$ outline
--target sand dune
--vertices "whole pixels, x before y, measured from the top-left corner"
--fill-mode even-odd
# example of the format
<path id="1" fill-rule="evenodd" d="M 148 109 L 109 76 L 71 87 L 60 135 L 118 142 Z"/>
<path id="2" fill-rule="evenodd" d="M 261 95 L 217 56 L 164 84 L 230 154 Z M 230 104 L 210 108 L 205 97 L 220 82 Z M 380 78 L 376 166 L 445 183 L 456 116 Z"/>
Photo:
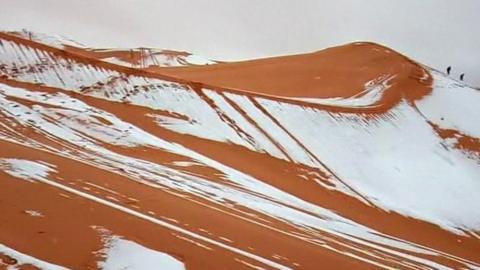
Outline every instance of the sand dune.
<path id="1" fill-rule="evenodd" d="M 380 45 L 369 43 L 353 43 L 308 54 L 232 63 L 220 63 L 193 57 L 188 54 L 156 50 L 96 50 L 59 37 L 51 37 L 25 33 L 0 33 L 0 256 L 0 269 L 353 269 L 480 269 L 480 173 L 480 130 L 476 120 L 480 117 L 480 92 Z"/>

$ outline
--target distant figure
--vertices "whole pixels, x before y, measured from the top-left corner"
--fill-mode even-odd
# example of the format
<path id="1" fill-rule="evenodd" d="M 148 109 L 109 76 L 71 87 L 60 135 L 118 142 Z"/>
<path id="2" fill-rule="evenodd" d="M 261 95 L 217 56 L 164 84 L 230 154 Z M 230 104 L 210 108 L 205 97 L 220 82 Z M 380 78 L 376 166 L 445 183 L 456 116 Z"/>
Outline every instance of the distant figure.
<path id="1" fill-rule="evenodd" d="M 450 75 L 451 70 L 451 66 L 448 66 L 446 70 L 447 70 L 447 74 Z"/>
<path id="2" fill-rule="evenodd" d="M 464 74 L 463 72 L 460 76 L 460 80 L 463 81 L 464 79 L 465 72 Z"/>

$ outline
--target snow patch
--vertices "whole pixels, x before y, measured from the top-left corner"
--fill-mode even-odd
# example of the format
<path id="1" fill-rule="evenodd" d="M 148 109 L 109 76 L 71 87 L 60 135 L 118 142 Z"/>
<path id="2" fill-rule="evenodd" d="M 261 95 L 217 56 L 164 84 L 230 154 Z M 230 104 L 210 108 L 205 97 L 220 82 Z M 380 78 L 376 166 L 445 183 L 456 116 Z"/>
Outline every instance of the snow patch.
<path id="1" fill-rule="evenodd" d="M 44 217 L 44 216 L 41 212 L 33 210 L 25 210 L 24 212 L 29 215 L 33 217 Z"/>
<path id="2" fill-rule="evenodd" d="M 24 264 L 29 264 L 41 269 L 46 270 L 67 270 L 67 268 L 57 265 L 46 262 L 26 254 L 22 253 L 18 251 L 8 247 L 2 244 L 0 244 L 0 254 L 3 254 L 12 258 L 16 260 L 16 264 L 6 268 L 10 270 L 18 269 L 17 266 Z"/>
<path id="3" fill-rule="evenodd" d="M 43 180 L 48 176 L 50 172 L 57 172 L 51 168 L 55 165 L 46 164 L 28 160 L 7 158 L 0 158 L 0 170 L 2 170 L 11 176 L 29 181 L 38 180 Z"/>
<path id="4" fill-rule="evenodd" d="M 12 32 L 12 33 L 21 37 L 25 39 L 27 39 L 44 44 L 54 47 L 62 49 L 64 48 L 64 45 L 82 48 L 86 46 L 82 44 L 60 35 L 51 35 L 38 32 L 26 31 L 28 30 L 23 29 L 22 31 L 14 32 Z"/>
<path id="5" fill-rule="evenodd" d="M 99 268 L 105 270 L 116 270 L 120 269 L 125 270 L 138 270 L 151 269 L 174 270 L 184 270 L 186 269 L 183 263 L 168 254 L 147 248 L 132 241 L 126 240 L 121 237 L 112 235 L 105 235 L 105 229 L 100 229 L 103 234 L 106 247 L 101 252 L 105 259 L 98 263 Z"/>

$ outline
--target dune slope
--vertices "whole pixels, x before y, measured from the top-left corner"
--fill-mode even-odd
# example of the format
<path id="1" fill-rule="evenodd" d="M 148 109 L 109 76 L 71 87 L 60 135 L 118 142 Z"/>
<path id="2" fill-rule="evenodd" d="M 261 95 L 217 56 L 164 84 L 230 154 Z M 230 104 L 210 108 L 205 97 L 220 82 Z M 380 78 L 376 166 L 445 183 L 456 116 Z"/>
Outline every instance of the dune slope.
<path id="1" fill-rule="evenodd" d="M 351 44 L 303 55 L 212 65 L 162 68 L 115 61 L 97 51 L 58 39 L 0 33 L 0 258 L 0 269 L 27 267 L 42 269 L 245 269 L 480 269 L 480 214 L 476 208 L 480 203 L 480 130 L 474 119 L 480 118 L 480 92 L 421 65 L 387 48 L 371 43 Z"/>

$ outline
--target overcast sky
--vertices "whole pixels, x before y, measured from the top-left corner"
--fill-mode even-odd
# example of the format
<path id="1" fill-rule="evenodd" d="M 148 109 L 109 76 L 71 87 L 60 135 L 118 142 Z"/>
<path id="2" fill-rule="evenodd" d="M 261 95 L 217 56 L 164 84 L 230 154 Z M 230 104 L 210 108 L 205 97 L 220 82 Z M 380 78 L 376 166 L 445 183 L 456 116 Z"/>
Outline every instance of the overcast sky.
<path id="1" fill-rule="evenodd" d="M 450 64 L 453 68 L 453 77 L 465 71 L 467 81 L 480 87 L 480 0 L 333 0 L 329 1 L 313 0 L 151 0 L 86 0 L 76 1 L 54 0 L 0 0 L 0 28 L 9 30 L 25 28 L 43 33 L 64 35 L 89 46 L 104 47 L 153 47 L 187 51 L 219 60 L 238 60 L 315 51 L 327 47 L 361 40 L 377 42 L 386 45 L 430 66 L 443 70 Z"/>

